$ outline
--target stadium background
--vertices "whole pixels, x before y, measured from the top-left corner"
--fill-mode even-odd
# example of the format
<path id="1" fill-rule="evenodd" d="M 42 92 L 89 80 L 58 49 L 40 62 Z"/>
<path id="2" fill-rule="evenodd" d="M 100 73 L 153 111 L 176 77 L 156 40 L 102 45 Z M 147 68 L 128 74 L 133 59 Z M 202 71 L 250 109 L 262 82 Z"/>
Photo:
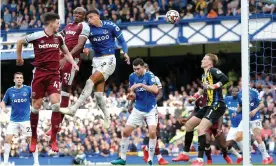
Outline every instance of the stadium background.
<path id="1" fill-rule="evenodd" d="M 173 156 L 183 149 L 183 136 L 186 130 L 180 126 L 176 119 L 179 115 L 186 116 L 193 106 L 188 104 L 186 99 L 195 92 L 200 85 L 200 78 L 202 71 L 200 67 L 201 59 L 206 53 L 211 52 L 217 54 L 220 59 L 219 68 L 230 77 L 230 82 L 224 89 L 224 95 L 230 94 L 232 85 L 239 83 L 241 72 L 240 17 L 240 0 L 159 0 L 155 1 L 135 0 L 93 0 L 73 1 L 65 0 L 65 23 L 73 22 L 72 11 L 75 7 L 82 6 L 89 10 L 95 7 L 99 9 L 103 19 L 112 20 L 120 26 L 130 48 L 129 55 L 132 60 L 137 57 L 142 57 L 149 65 L 151 70 L 161 79 L 163 86 L 163 100 L 159 103 L 160 117 L 162 123 L 160 146 L 164 155 Z M 108 108 L 114 112 L 111 129 L 107 131 L 101 127 L 102 122 L 94 100 L 93 95 L 83 104 L 81 113 L 75 118 L 66 117 L 62 125 L 62 129 L 59 135 L 60 154 L 53 154 L 47 146 L 49 139 L 43 133 L 49 129 L 50 108 L 48 99 L 45 97 L 39 128 L 40 142 L 38 146 L 43 164 L 50 164 L 63 162 L 67 164 L 72 162 L 74 156 L 82 151 L 86 153 L 87 159 L 93 162 L 106 162 L 117 156 L 121 132 L 128 116 L 126 109 L 127 104 L 126 97 L 126 90 L 128 86 L 128 77 L 132 70 L 132 66 L 127 66 L 120 57 L 120 49 L 116 51 L 117 65 L 115 72 L 106 85 L 105 92 Z M 1 0 L 1 38 L 2 42 L 1 49 L 1 98 L 8 87 L 13 86 L 13 73 L 19 71 L 24 72 L 25 84 L 30 85 L 33 68 L 30 63 L 33 58 L 31 45 L 26 46 L 24 53 L 25 63 L 24 67 L 16 67 L 15 62 L 14 42 L 21 36 L 39 30 L 43 27 L 40 17 L 46 12 L 52 11 L 58 13 L 58 0 L 39 0 L 35 1 L 29 0 Z M 263 66 L 252 63 L 251 67 L 256 68 L 256 72 L 251 72 L 251 86 L 258 88 L 266 105 L 265 109 L 261 112 L 264 127 L 262 135 L 270 153 L 275 153 L 275 120 L 270 118 L 271 113 L 276 111 L 275 104 L 276 95 L 274 89 L 275 78 L 272 71 L 262 70 Z M 252 37 L 263 37 L 259 34 L 267 28 L 268 23 L 273 23 L 274 5 L 270 6 L 250 0 L 250 14 L 268 13 L 257 17 L 264 23 L 251 33 Z M 92 70 L 91 61 L 94 52 L 92 50 L 89 57 L 83 57 L 83 62 L 70 98 L 71 105 L 75 102 Z M 21 159 L 32 157 L 28 152 L 27 144 L 21 136 L 13 140 L 11 155 L 16 162 L 31 164 L 33 160 Z M 139 155 L 146 135 L 146 128 L 136 129 L 132 136 L 132 141 L 129 147 L 130 154 Z M 251 52 L 251 59 L 256 59 L 260 53 L 266 57 L 273 57 L 273 42 L 267 41 L 261 41 L 254 44 L 255 50 Z M 167 24 L 164 20 L 164 14 L 171 9 L 179 11 L 181 18 L 180 22 L 176 25 Z M 3 144 L 6 127 L 10 117 L 1 111 L 1 157 L 3 153 Z M 231 124 L 228 113 L 224 117 L 223 127 L 226 135 Z M 212 154 L 217 155 L 221 152 L 216 149 L 216 143 L 212 143 Z M 195 136 L 192 151 L 197 152 L 197 140 Z M 252 152 L 259 154 L 256 148 L 252 147 Z M 88 42 L 85 47 L 91 48 Z M 257 69 L 264 72 L 257 73 Z M 221 159 L 218 163 L 225 163 Z"/>

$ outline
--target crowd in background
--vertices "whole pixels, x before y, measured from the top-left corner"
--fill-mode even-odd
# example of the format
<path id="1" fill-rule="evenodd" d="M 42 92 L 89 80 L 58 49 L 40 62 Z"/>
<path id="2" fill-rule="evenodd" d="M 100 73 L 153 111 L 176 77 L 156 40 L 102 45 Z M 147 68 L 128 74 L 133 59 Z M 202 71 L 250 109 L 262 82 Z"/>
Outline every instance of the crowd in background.
<path id="1" fill-rule="evenodd" d="M 73 22 L 73 12 L 74 8 L 81 6 L 89 10 L 94 8 L 98 8 L 102 17 L 113 21 L 118 24 L 122 22 L 145 21 L 154 21 L 162 19 L 168 10 L 173 9 L 179 11 L 181 19 L 206 18 L 215 18 L 219 16 L 235 16 L 240 14 L 240 4 L 241 0 L 158 0 L 154 1 L 140 0 L 75 0 L 73 1 L 65 0 L 65 11 L 66 23 Z M 105 92 L 107 107 L 112 108 L 121 108 L 122 112 L 118 115 L 113 115 L 111 128 L 107 130 L 102 127 L 102 118 L 99 116 L 93 116 L 92 110 L 90 115 L 83 119 L 66 117 L 62 124 L 61 130 L 58 136 L 60 149 L 59 155 L 74 155 L 80 152 L 84 152 L 88 155 L 101 155 L 103 156 L 116 155 L 119 149 L 119 144 L 122 130 L 128 117 L 126 94 L 129 82 L 125 81 L 118 85 L 114 83 L 109 83 L 105 88 Z M 179 123 L 176 118 L 180 114 L 187 117 L 187 98 L 195 93 L 201 84 L 199 79 L 193 81 L 189 84 L 177 87 L 175 77 L 161 78 L 163 88 L 163 100 L 157 104 L 161 106 L 175 109 L 175 114 L 159 114 L 161 125 L 161 136 L 159 142 L 163 154 L 173 155 L 183 150 L 183 136 L 178 139 L 174 140 L 174 136 L 185 132 L 185 130 Z M 43 27 L 41 16 L 47 12 L 53 12 L 57 13 L 58 7 L 57 0 L 2 0 L 1 13 L 1 30 L 23 29 Z M 261 75 L 256 78 L 256 81 L 251 81 L 251 86 L 258 89 L 266 107 L 261 112 L 261 116 L 264 128 L 261 132 L 270 153 L 275 151 L 276 127 L 275 120 L 270 117 L 271 113 L 276 111 L 275 105 L 276 101 L 275 87 L 268 76 Z M 40 119 L 38 132 L 39 136 L 39 141 L 38 148 L 41 155 L 53 155 L 48 146 L 49 139 L 45 134 L 50 125 L 50 119 Z M 134 152 L 140 151 L 147 134 L 147 129 L 143 127 L 135 130 L 132 135 L 129 151 Z M 11 156 L 24 156 L 29 155 L 27 142 L 21 137 L 14 137 L 11 152 Z M 274 13 L 275 8 L 274 4 L 265 4 L 254 0 L 250 0 L 250 14 L 265 12 L 266 13 Z M 1 114 L 1 146 L 3 144 L 8 119 L 4 119 L 3 112 Z M 77 85 L 75 90 L 71 93 L 70 100 L 70 104 L 74 104 L 82 90 L 83 86 Z M 92 94 L 80 108 L 97 108 L 95 100 Z M 224 122 L 223 129 L 226 135 L 231 125 L 230 119 L 227 111 L 224 117 Z M 230 72 L 227 74 L 232 82 L 239 82 L 238 77 L 236 73 Z M 45 97 L 43 105 L 43 109 L 50 111 L 50 105 L 49 100 Z M 224 90 L 224 95 L 231 94 L 231 82 Z M 213 155 L 219 153 L 214 142 L 212 148 Z M 197 147 L 197 140 L 195 135 L 194 144 L 192 148 L 195 151 Z M 2 146 L 1 149 L 1 156 L 4 151 Z M 257 148 L 252 148 L 253 153 Z"/>
<path id="2" fill-rule="evenodd" d="M 111 20 L 118 24 L 122 22 L 147 21 L 151 21 L 164 20 L 164 17 L 167 11 L 173 9 L 179 11 L 180 15 L 180 19 L 207 18 L 215 18 L 219 16 L 233 16 L 240 15 L 240 0 L 73 0 L 65 0 L 65 21 L 67 24 L 73 22 L 73 10 L 77 7 L 81 6 L 88 10 L 96 8 L 99 9 L 101 16 L 105 19 Z M 41 19 L 42 15 L 47 12 L 53 12 L 58 13 L 58 0 L 2 0 L 1 7 L 1 30 L 5 30 L 8 31 L 12 29 L 20 29 L 25 30 L 29 28 L 42 28 L 43 26 Z M 265 4 L 261 2 L 256 2 L 256 0 L 250 0 L 250 13 L 274 13 L 275 5 L 273 4 Z"/>
<path id="3" fill-rule="evenodd" d="M 97 109 L 96 102 L 92 94 L 80 108 L 88 108 L 88 113 L 83 119 L 78 117 L 73 118 L 66 116 L 61 126 L 61 130 L 58 135 L 60 153 L 57 155 L 75 155 L 82 151 L 89 156 L 99 155 L 104 156 L 117 155 L 119 148 L 119 144 L 123 128 L 129 115 L 127 108 L 128 103 L 126 99 L 126 94 L 128 85 L 127 81 L 118 86 L 113 83 L 106 85 L 105 92 L 106 100 L 108 108 L 121 108 L 121 113 L 117 115 L 112 114 L 112 121 L 111 128 L 107 130 L 103 128 L 101 115 L 95 116 L 93 110 Z M 159 104 L 166 108 L 174 109 L 174 114 L 168 111 L 164 114 L 159 113 L 161 133 L 159 143 L 161 151 L 164 155 L 174 155 L 183 150 L 183 142 L 185 129 L 178 121 L 177 116 L 187 117 L 189 113 L 187 109 L 191 104 L 187 102 L 187 98 L 192 95 L 200 86 L 200 80 L 195 80 L 190 84 L 177 88 L 171 78 L 162 79 L 164 96 L 162 100 Z M 261 116 L 264 128 L 261 132 L 269 153 L 275 153 L 276 125 L 275 120 L 269 116 L 276 111 L 275 103 L 276 95 L 273 85 L 269 77 L 258 76 L 256 81 L 251 81 L 251 86 L 258 89 L 266 107 L 261 112 Z M 44 118 L 40 120 L 38 130 L 39 139 L 38 148 L 41 156 L 55 155 L 48 146 L 49 137 L 45 136 L 45 132 L 49 130 L 50 124 L 50 119 Z M 132 134 L 129 149 L 130 152 L 138 152 L 142 150 L 142 145 L 146 142 L 147 130 L 145 127 L 137 128 Z M 28 151 L 28 147 L 27 143 L 22 136 L 14 137 L 12 145 L 11 156 L 27 156 L 31 155 Z M 240 81 L 235 72 L 229 72 L 230 83 L 224 90 L 224 95 L 231 93 L 232 81 Z M 224 122 L 222 127 L 226 136 L 231 126 L 230 118 L 227 111 L 224 116 Z M 3 129 L 1 135 L 1 143 L 3 146 L 4 137 L 9 119 L 4 120 L 3 112 L 1 115 L 1 128 Z M 78 86 L 71 94 L 70 99 L 70 104 L 74 104 L 82 90 L 82 88 Z M 212 148 L 212 154 L 220 154 L 217 144 L 213 141 Z M 50 104 L 46 97 L 42 109 L 50 110 Z M 193 152 L 197 150 L 197 134 L 195 134 L 193 147 L 191 147 Z M 256 152 L 256 147 L 252 147 L 252 152 Z"/>

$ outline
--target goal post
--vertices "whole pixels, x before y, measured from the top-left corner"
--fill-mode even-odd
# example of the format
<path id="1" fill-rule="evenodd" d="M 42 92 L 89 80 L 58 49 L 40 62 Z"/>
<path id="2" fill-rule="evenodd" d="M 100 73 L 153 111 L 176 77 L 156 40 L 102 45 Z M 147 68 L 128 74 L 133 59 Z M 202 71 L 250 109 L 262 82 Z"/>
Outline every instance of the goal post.
<path id="1" fill-rule="evenodd" d="M 243 143 L 243 165 L 250 165 L 250 144 L 251 146 L 250 139 L 249 116 L 249 90 L 250 68 L 249 64 L 250 64 L 249 58 L 250 60 L 249 49 L 249 1 L 247 0 L 242 0 L 241 3 L 241 52 L 242 68 L 241 66 L 242 72 L 242 109 L 243 133 L 243 140 L 242 145 Z"/>

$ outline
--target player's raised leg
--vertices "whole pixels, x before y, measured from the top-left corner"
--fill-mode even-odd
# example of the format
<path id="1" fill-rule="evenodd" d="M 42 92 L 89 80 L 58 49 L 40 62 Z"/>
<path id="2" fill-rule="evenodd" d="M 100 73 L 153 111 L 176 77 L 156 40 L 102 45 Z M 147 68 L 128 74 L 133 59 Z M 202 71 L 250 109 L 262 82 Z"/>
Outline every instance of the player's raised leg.
<path id="1" fill-rule="evenodd" d="M 53 75 L 49 81 L 49 83 L 47 87 L 47 94 L 49 94 L 49 98 L 51 103 L 52 114 L 51 119 L 51 126 L 52 132 L 50 141 L 50 145 L 52 149 L 54 152 L 58 152 L 59 151 L 58 148 L 56 137 L 61 121 L 60 102 L 60 97 L 61 99 L 60 92 L 61 85 L 60 80 L 60 76 L 58 73 L 57 75 Z"/>
<path id="2" fill-rule="evenodd" d="M 99 107 L 102 111 L 104 115 L 104 126 L 105 128 L 109 128 L 110 126 L 110 115 L 109 111 L 106 107 L 106 100 L 104 96 L 103 97 L 104 89 L 105 82 L 103 81 L 99 83 L 95 86 L 95 93 L 94 93 L 97 103 Z"/>
<path id="3" fill-rule="evenodd" d="M 37 139 L 37 129 L 39 118 L 39 109 L 41 108 L 43 100 L 44 94 L 42 96 L 43 91 L 44 93 L 46 92 L 42 90 L 46 89 L 41 85 L 43 84 L 37 84 L 38 80 L 33 80 L 32 85 L 33 96 L 32 100 L 32 104 L 30 116 L 30 121 L 32 133 L 31 144 L 29 149 L 31 153 L 36 151 Z M 40 88 L 41 86 L 41 90 Z M 42 93 L 40 93 L 41 91 Z"/>

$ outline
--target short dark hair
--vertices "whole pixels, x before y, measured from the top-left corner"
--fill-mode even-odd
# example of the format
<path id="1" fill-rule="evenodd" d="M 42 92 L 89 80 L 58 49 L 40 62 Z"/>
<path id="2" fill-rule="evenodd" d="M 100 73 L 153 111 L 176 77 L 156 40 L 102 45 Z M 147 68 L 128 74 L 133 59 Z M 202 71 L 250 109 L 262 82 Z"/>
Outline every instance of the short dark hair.
<path id="1" fill-rule="evenodd" d="M 144 63 L 143 59 L 139 58 L 137 58 L 133 61 L 132 65 L 133 63 L 133 66 L 139 66 L 137 65 L 144 66 L 145 62 Z"/>
<path id="2" fill-rule="evenodd" d="M 100 15 L 100 13 L 98 9 L 91 9 L 93 10 L 89 10 L 86 14 L 86 16 L 87 16 L 92 13 L 99 15 Z"/>
<path id="3" fill-rule="evenodd" d="M 17 72 L 15 73 L 14 74 L 14 78 L 15 76 L 16 75 L 22 75 L 23 77 L 23 73 L 21 72 Z"/>
<path id="4" fill-rule="evenodd" d="M 45 13 L 43 17 L 43 21 L 46 26 L 51 22 L 56 20 L 61 18 L 60 17 L 58 14 L 50 12 L 46 13 Z"/>

